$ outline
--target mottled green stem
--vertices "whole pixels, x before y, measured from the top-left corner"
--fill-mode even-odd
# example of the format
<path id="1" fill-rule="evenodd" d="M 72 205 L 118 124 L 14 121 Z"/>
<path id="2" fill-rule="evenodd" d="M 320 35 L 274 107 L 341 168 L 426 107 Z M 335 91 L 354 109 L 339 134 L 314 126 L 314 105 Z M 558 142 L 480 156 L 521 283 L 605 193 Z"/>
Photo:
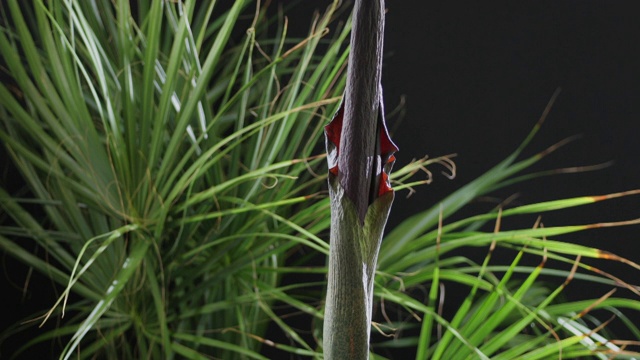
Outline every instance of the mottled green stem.
<path id="1" fill-rule="evenodd" d="M 330 183 L 331 208 L 332 214 L 331 242 L 328 285 L 325 309 L 323 346 L 325 360 L 346 359 L 368 359 L 373 295 L 373 284 L 378 253 L 386 221 L 394 196 L 394 192 L 388 192 L 377 199 L 369 208 L 362 226 L 353 202 L 345 196 L 343 189 L 334 178 Z"/>

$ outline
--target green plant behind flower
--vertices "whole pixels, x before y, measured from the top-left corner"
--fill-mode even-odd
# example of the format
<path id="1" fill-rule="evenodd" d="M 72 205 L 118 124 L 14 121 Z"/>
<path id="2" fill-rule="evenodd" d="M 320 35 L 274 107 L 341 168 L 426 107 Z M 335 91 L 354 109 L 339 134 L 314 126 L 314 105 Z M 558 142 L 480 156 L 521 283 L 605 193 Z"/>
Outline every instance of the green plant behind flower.
<path id="1" fill-rule="evenodd" d="M 323 192 L 326 182 L 324 158 L 319 149 L 320 136 L 343 91 L 349 27 L 335 24 L 337 1 L 315 20 L 307 38 L 290 38 L 284 18 L 271 19 L 257 2 L 239 0 L 224 9 L 215 2 L 126 1 L 4 1 L 0 7 L 0 69 L 8 80 L 0 85 L 0 137 L 26 185 L 20 196 L 1 188 L 0 249 L 56 282 L 64 293 L 50 311 L 37 314 L 39 321 L 60 322 L 54 330 L 40 330 L 31 322 L 3 330 L 0 341 L 11 341 L 15 332 L 28 331 L 36 336 L 22 347 L 23 352 L 34 344 L 52 342 L 62 358 L 266 358 L 259 353 L 268 346 L 297 357 L 321 357 L 322 281 L 282 285 L 285 274 L 310 274 L 322 279 L 327 269 L 312 262 L 328 255 L 329 202 Z M 419 359 L 532 358 L 569 358 L 588 355 L 630 357 L 624 344 L 602 342 L 612 338 L 595 324 L 603 319 L 583 310 L 605 309 L 624 321 L 638 340 L 640 331 L 632 320 L 640 308 L 640 301 L 595 295 L 592 301 L 560 302 L 556 289 L 539 283 L 539 274 L 589 283 L 599 282 L 637 292 L 638 288 L 596 271 L 587 259 L 606 256 L 600 251 L 560 241 L 555 237 L 591 227 L 579 226 L 484 232 L 478 230 L 487 221 L 587 204 L 606 198 L 587 197 L 525 206 L 448 223 L 449 216 L 476 197 L 517 180 L 517 175 L 544 156 L 518 160 L 519 150 L 489 172 L 443 200 L 441 205 L 407 219 L 383 239 L 374 291 L 374 308 L 396 309 L 397 317 L 374 316 L 378 329 L 396 328 L 399 338 L 372 344 L 376 359 L 398 347 L 413 347 Z M 469 295 L 454 318 L 446 320 L 438 311 L 439 283 L 454 282 L 469 287 Z M 464 245 L 486 248 L 493 245 L 515 250 L 513 262 L 478 264 L 453 252 Z M 396 171 L 390 176 L 396 191 L 424 182 L 408 179 L 425 166 L 444 159 L 422 159 Z M 282 306 L 289 312 L 305 314 L 311 336 L 306 336 L 275 308 Z M 428 302 L 409 296 L 411 289 L 428 287 Z M 539 256 L 542 267 L 521 265 L 520 256 Z M 542 258 L 576 265 L 576 271 L 552 266 Z M 281 342 L 267 327 L 278 329 L 289 340 Z M 34 256 L 25 239 L 43 249 Z"/>
<path id="2" fill-rule="evenodd" d="M 314 234 L 328 227 L 325 206 L 316 205 L 324 182 L 313 173 L 322 160 L 315 149 L 329 109 L 333 110 L 344 85 L 340 80 L 346 53 L 344 41 L 349 29 L 330 24 L 337 5 L 332 3 L 323 15 L 317 17 L 306 39 L 290 39 L 285 21 L 273 22 L 258 2 L 236 1 L 226 9 L 213 3 L 148 1 L 99 1 L 7 2 L 2 4 L 3 28 L 0 36 L 3 70 L 12 82 L 0 85 L 1 138 L 29 186 L 30 198 L 17 198 L 0 189 L 3 207 L 16 226 L 4 225 L 0 231 L 1 248 L 52 278 L 65 289 L 61 299 L 44 318 L 65 316 L 59 329 L 31 342 L 60 337 L 65 338 L 64 359 L 80 350 L 81 357 L 150 358 L 192 357 L 200 353 L 225 358 L 238 355 L 256 357 L 268 323 L 279 320 L 270 308 L 282 291 L 278 286 L 281 268 L 293 249 L 301 243 L 326 254 L 328 245 Z M 18 244 L 23 237 L 34 239 L 51 261 L 32 256 Z M 23 210 L 25 202 L 38 204 L 45 214 L 43 220 Z M 296 339 L 301 349 L 313 349 L 303 339 Z M 327 35 L 329 25 L 336 31 Z"/>

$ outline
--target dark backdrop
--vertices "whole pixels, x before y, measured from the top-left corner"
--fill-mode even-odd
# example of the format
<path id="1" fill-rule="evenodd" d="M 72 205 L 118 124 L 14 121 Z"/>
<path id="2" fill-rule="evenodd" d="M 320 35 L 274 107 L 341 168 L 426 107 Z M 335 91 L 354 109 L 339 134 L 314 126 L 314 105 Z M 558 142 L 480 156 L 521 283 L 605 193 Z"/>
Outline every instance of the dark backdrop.
<path id="1" fill-rule="evenodd" d="M 500 192 L 501 198 L 518 193 L 517 202 L 524 203 L 584 195 L 594 195 L 640 188 L 640 171 L 637 166 L 640 128 L 640 23 L 633 18 L 635 3 L 630 1 L 516 1 L 506 4 L 480 2 L 387 0 L 386 55 L 383 77 L 387 109 L 393 109 L 404 97 L 406 110 L 403 118 L 390 118 L 393 135 L 401 150 L 397 155 L 400 165 L 416 157 L 457 153 L 458 178 L 450 181 L 434 172 L 434 184 L 418 188 L 418 193 L 407 199 L 398 195 L 391 217 L 391 226 L 410 214 L 437 203 L 442 197 L 470 181 L 504 158 L 520 144 L 537 120 L 555 89 L 561 87 L 562 91 L 541 131 L 529 148 L 531 154 L 569 136 L 582 135 L 579 139 L 542 161 L 536 170 L 597 164 L 612 160 L 612 166 L 596 172 L 555 176 L 519 184 Z M 638 197 L 543 216 L 546 225 L 578 224 L 639 218 Z M 638 226 L 580 234 L 572 237 L 585 244 L 601 247 L 640 262 Z"/>
<path id="2" fill-rule="evenodd" d="M 401 150 L 397 155 L 399 165 L 426 154 L 434 156 L 456 153 L 458 177 L 451 181 L 434 171 L 434 184 L 417 188 L 418 192 L 407 199 L 399 193 L 388 225 L 392 226 L 411 214 L 438 203 L 443 197 L 477 177 L 511 153 L 524 139 L 539 117 L 556 88 L 561 87 L 562 91 L 544 125 L 525 154 L 532 154 L 570 136 L 581 135 L 579 139 L 543 160 L 534 170 L 598 164 L 613 160 L 611 167 L 595 172 L 560 175 L 529 181 L 499 191 L 494 203 L 474 204 L 472 211 L 485 210 L 511 195 L 517 195 L 516 204 L 520 204 L 585 195 L 597 195 L 640 188 L 640 171 L 638 167 L 640 123 L 640 23 L 633 17 L 635 6 L 633 1 L 515 1 L 509 2 L 414 1 L 387 0 L 386 37 L 386 56 L 383 77 L 387 109 L 391 109 L 404 99 L 405 112 L 403 117 L 390 119 L 393 136 Z M 542 219 L 546 226 L 582 224 L 640 218 L 639 197 L 625 199 L 544 215 Z M 610 251 L 640 263 L 640 242 L 638 225 L 573 234 L 564 239 Z M 586 261 L 638 285 L 640 271 L 611 262 Z M 591 286 L 587 289 L 577 282 L 568 288 L 569 299 L 604 295 L 611 287 Z M 505 220 L 504 227 L 532 226 L 534 218 Z M 630 291 L 617 291 L 616 296 L 635 296 Z M 485 251 L 476 251 L 476 256 L 484 257 Z M 452 291 L 449 296 L 465 296 Z"/>
<path id="3" fill-rule="evenodd" d="M 609 168 L 594 172 L 560 175 L 525 182 L 497 192 L 496 202 L 515 194 L 518 204 L 585 195 L 595 195 L 640 188 L 640 171 L 638 167 L 640 124 L 640 23 L 632 18 L 634 4 L 630 1 L 514 1 L 508 4 L 480 2 L 387 0 L 386 57 L 383 77 L 387 108 L 391 109 L 404 97 L 406 111 L 399 124 L 390 124 L 401 150 L 397 155 L 400 164 L 425 154 L 435 156 L 456 153 L 458 176 L 452 182 L 434 172 L 434 184 L 421 187 L 410 199 L 398 196 L 391 215 L 390 227 L 410 214 L 435 204 L 445 196 L 473 179 L 503 159 L 521 143 L 537 120 L 555 89 L 561 87 L 562 91 L 544 125 L 526 153 L 532 154 L 570 136 L 581 135 L 580 139 L 559 150 L 536 166 L 536 170 L 614 162 Z M 640 217 L 639 197 L 625 199 L 544 215 L 542 219 L 546 226 L 626 220 Z M 638 226 L 575 233 L 564 239 L 614 252 L 640 263 Z M 640 271 L 610 262 L 586 261 L 637 285 Z M 577 282 L 568 287 L 567 296 L 574 299 L 604 295 L 611 288 L 606 286 L 585 287 Z M 506 221 L 504 227 L 531 226 L 533 218 Z M 495 202 L 471 206 L 476 210 L 490 208 Z M 630 291 L 617 291 L 617 296 L 635 296 Z M 465 296 L 454 291 L 449 292 L 450 297 Z M 475 250 L 481 258 L 486 252 Z"/>
<path id="4" fill-rule="evenodd" d="M 459 154 L 457 159 L 459 176 L 452 188 L 464 184 L 503 158 L 522 141 L 539 116 L 554 90 L 561 86 L 563 90 L 548 120 L 531 148 L 538 150 L 571 135 L 582 134 L 583 138 L 546 162 L 551 165 L 585 165 L 614 160 L 615 164 L 603 172 L 553 178 L 554 186 L 533 187 L 526 183 L 524 196 L 532 200 L 624 190 L 639 187 L 640 173 L 636 168 L 640 107 L 639 103 L 640 23 L 632 18 L 632 2 L 560 1 L 513 2 L 505 7 L 429 1 L 415 2 L 388 0 L 386 51 L 384 80 L 387 108 L 392 108 L 402 96 L 406 96 L 406 115 L 394 135 L 402 150 L 398 155 L 401 161 L 427 153 L 433 156 L 454 152 Z M 417 197 L 429 202 L 442 196 L 440 188 L 422 188 Z M 401 203 L 407 207 L 420 202 L 416 200 Z"/>

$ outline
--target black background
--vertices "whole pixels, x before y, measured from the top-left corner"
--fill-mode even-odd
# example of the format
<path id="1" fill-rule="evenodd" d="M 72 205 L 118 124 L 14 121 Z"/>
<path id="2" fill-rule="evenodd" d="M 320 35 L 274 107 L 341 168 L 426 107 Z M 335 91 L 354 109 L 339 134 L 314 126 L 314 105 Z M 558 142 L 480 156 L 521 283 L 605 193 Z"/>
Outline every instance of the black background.
<path id="1" fill-rule="evenodd" d="M 541 131 L 525 153 L 531 155 L 567 137 L 579 134 L 583 137 L 544 159 L 536 170 L 597 164 L 613 160 L 613 165 L 597 172 L 553 176 L 516 185 L 498 192 L 493 202 L 475 204 L 475 209 L 486 210 L 511 195 L 517 194 L 516 205 L 583 195 L 595 195 L 640 188 L 640 172 L 637 167 L 640 127 L 640 30 L 635 1 L 542 1 L 482 2 L 387 0 L 385 56 L 383 74 L 386 108 L 389 113 L 403 102 L 403 116 L 393 116 L 388 119 L 393 138 L 399 146 L 397 169 L 414 158 L 457 153 L 457 179 L 448 180 L 434 167 L 434 184 L 420 187 L 414 196 L 405 199 L 406 192 L 399 192 L 389 222 L 389 229 L 409 215 L 436 205 L 438 201 L 495 165 L 518 146 L 536 122 L 555 89 L 561 86 L 562 92 Z M 4 306 L 2 328 L 6 320 L 29 314 L 31 310 L 48 307 L 55 298 L 49 284 L 34 286 L 22 297 L 18 290 L 27 274 L 25 268 L 3 258 L 2 291 L 10 304 Z M 547 214 L 542 218 L 546 226 L 626 220 L 640 217 L 637 196 L 578 209 Z M 640 263 L 639 226 L 594 231 L 570 236 L 571 241 L 603 248 Z M 307 30 L 312 9 L 327 7 L 329 0 L 303 1 L 303 10 L 289 18 L 292 29 Z M 640 271 L 611 262 L 600 266 L 633 283 L 640 283 Z M 598 296 L 608 291 L 608 287 L 572 288 L 571 297 Z M 533 219 L 505 221 L 504 227 L 532 226 Z M 7 316 L 7 309 L 18 309 Z M 616 295 L 631 296 L 623 291 Z"/>
<path id="2" fill-rule="evenodd" d="M 403 96 L 406 110 L 403 118 L 389 118 L 394 137 L 401 150 L 397 155 L 400 164 L 424 155 L 437 156 L 456 153 L 458 176 L 453 182 L 438 174 L 434 166 L 434 183 L 417 189 L 417 193 L 407 199 L 400 193 L 392 211 L 390 227 L 409 215 L 438 203 L 443 197 L 477 177 L 510 154 L 525 138 L 539 117 L 556 88 L 561 87 L 562 91 L 543 127 L 525 153 L 530 155 L 570 136 L 581 135 L 580 139 L 559 150 L 542 161 L 534 170 L 591 165 L 614 161 L 610 167 L 596 172 L 559 175 L 525 182 L 498 192 L 495 202 L 517 194 L 515 205 L 585 195 L 597 195 L 640 188 L 640 172 L 638 168 L 640 121 L 640 22 L 633 19 L 635 4 L 628 1 L 536 1 L 503 3 L 439 1 L 411 1 L 387 0 L 386 57 L 383 77 L 387 109 L 393 109 Z M 545 215 L 542 219 L 546 226 L 569 225 L 640 218 L 638 196 Z M 640 262 L 638 226 L 581 233 L 564 238 L 580 243 L 601 248 Z M 619 269 L 627 281 L 638 283 L 640 272 L 628 267 L 597 263 L 608 269 Z M 532 226 L 533 218 L 529 224 L 506 220 L 504 226 Z M 497 203 L 477 204 L 477 209 L 488 209 Z"/>
<path id="3" fill-rule="evenodd" d="M 390 124 L 401 150 L 398 156 L 400 162 L 427 154 L 432 156 L 457 153 L 458 178 L 449 184 L 442 178 L 437 178 L 433 186 L 421 188 L 415 199 L 399 201 L 396 208 L 418 209 L 435 202 L 445 194 L 474 178 L 508 155 L 523 140 L 538 118 L 555 89 L 561 86 L 562 92 L 542 130 L 530 148 L 533 153 L 569 136 L 581 134 L 582 138 L 546 160 L 544 168 L 597 164 L 613 159 L 614 165 L 597 173 L 560 176 L 524 184 L 514 189 L 521 193 L 523 203 L 579 195 L 592 195 L 638 188 L 640 176 L 636 166 L 639 147 L 637 139 L 640 128 L 639 42 L 640 26 L 632 17 L 634 7 L 631 2 L 573 1 L 535 1 L 496 5 L 427 1 L 409 5 L 404 1 L 388 0 L 386 49 L 388 56 L 385 62 L 384 80 L 387 109 L 393 108 L 402 95 L 406 95 L 406 114 L 400 125 Z M 618 214 L 602 214 L 601 221 L 640 216 L 640 212 L 628 207 Z"/>
<path id="4" fill-rule="evenodd" d="M 392 109 L 404 96 L 405 112 L 403 117 L 389 119 L 392 136 L 400 148 L 398 166 L 428 153 L 431 157 L 456 153 L 457 178 L 451 181 L 438 174 L 439 168 L 433 166 L 434 182 L 408 198 L 399 192 L 390 219 L 389 228 L 413 213 L 435 205 L 444 197 L 475 178 L 509 155 L 525 138 L 540 116 L 552 94 L 560 86 L 562 90 L 547 120 L 524 155 L 531 155 L 565 138 L 577 135 L 581 137 L 541 161 L 533 170 L 592 165 L 612 161 L 608 168 L 594 172 L 558 175 L 529 181 L 501 190 L 489 201 L 474 204 L 459 216 L 485 211 L 512 195 L 516 195 L 514 205 L 578 196 L 604 194 L 640 188 L 638 157 L 640 153 L 640 23 L 632 18 L 637 4 L 630 1 L 525 1 L 499 2 L 419 1 L 387 0 L 384 82 L 386 109 Z M 544 226 L 572 225 L 640 218 L 640 200 L 637 196 L 564 211 L 543 214 Z M 571 234 L 562 239 L 610 251 L 640 263 L 640 239 L 637 225 Z M 613 262 L 583 260 L 637 285 L 640 281 L 640 270 Z M 603 296 L 612 287 L 572 282 L 565 294 L 570 300 Z M 535 217 L 519 219 L 504 219 L 503 228 L 532 227 Z M 511 261 L 514 253 L 498 253 L 497 262 Z M 466 255 L 484 258 L 486 250 L 472 249 Z M 629 291 L 618 290 L 616 296 L 638 297 Z M 457 294 L 454 289 L 447 296 L 461 299 L 469 290 Z M 534 264 L 541 259 L 528 259 Z"/>

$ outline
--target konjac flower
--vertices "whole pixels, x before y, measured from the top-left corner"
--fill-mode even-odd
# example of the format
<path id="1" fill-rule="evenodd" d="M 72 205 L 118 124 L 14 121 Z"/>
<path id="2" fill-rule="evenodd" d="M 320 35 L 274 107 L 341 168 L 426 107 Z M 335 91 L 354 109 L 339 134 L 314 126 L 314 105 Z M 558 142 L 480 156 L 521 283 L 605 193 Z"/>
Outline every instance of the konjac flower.
<path id="1" fill-rule="evenodd" d="M 381 81 L 381 73 L 384 27 L 384 0 L 357 0 L 354 7 L 352 32 L 345 93 L 338 111 L 325 130 L 329 169 L 329 190 L 331 202 L 331 227 L 328 286 L 325 309 L 323 343 L 324 359 L 368 359 L 371 316 L 373 297 L 373 279 L 383 232 L 394 196 L 389 179 L 389 174 L 395 160 L 394 154 L 398 149 L 389 137 L 384 118 Z"/>

